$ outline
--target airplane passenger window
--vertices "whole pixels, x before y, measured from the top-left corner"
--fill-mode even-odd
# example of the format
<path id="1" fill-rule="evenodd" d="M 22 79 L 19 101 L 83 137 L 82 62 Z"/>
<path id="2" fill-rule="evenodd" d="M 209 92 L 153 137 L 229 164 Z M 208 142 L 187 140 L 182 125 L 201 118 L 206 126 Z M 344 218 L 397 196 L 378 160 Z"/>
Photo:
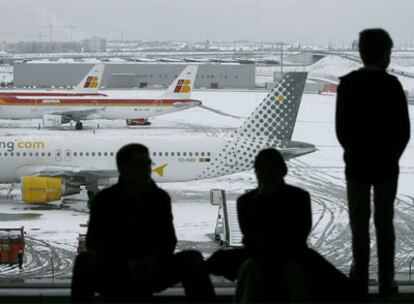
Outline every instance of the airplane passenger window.
<path id="1" fill-rule="evenodd" d="M 101 152 L 98 152 L 98 156 L 101 156 Z"/>
<path id="2" fill-rule="evenodd" d="M 83 152 L 79 152 L 79 156 L 83 156 Z"/>
<path id="3" fill-rule="evenodd" d="M 8 156 L 8 155 L 7 151 L 5 154 L 4 152 L 4 156 Z"/>
<path id="4" fill-rule="evenodd" d="M 201 156 L 204 156 L 204 152 L 201 152 Z"/>
<path id="5" fill-rule="evenodd" d="M 89 156 L 89 152 L 85 152 L 85 156 Z"/>
<path id="6" fill-rule="evenodd" d="M 171 156 L 175 156 L 175 152 L 171 152 Z"/>
<path id="7" fill-rule="evenodd" d="M 165 156 L 168 156 L 168 152 L 165 152 Z"/>
<path id="8" fill-rule="evenodd" d="M 195 152 L 195 156 L 198 156 L 200 154 L 197 152 Z"/>
<path id="9" fill-rule="evenodd" d="M 180 156 L 180 152 L 177 152 L 177 156 Z"/>
<path id="10" fill-rule="evenodd" d="M 16 156 L 19 157 L 20 155 L 20 153 L 18 152 L 16 152 Z"/>
<path id="11" fill-rule="evenodd" d="M 109 154 L 106 152 L 104 152 L 104 156 L 107 156 Z"/>
<path id="12" fill-rule="evenodd" d="M 189 152 L 189 156 L 192 156 L 192 152 Z"/>
<path id="13" fill-rule="evenodd" d="M 77 156 L 77 152 L 73 152 L 73 156 L 76 157 Z"/>
<path id="14" fill-rule="evenodd" d="M 93 152 L 92 151 L 91 156 L 95 156 L 95 152 Z"/>
<path id="15" fill-rule="evenodd" d="M 183 156 L 186 156 L 188 154 L 185 152 L 183 152 Z"/>
<path id="16" fill-rule="evenodd" d="M 51 156 L 51 152 L 48 152 L 48 156 L 50 157 Z"/>
<path id="17" fill-rule="evenodd" d="M 39 154 L 38 152 L 35 152 L 35 155 L 36 157 L 40 155 Z"/>

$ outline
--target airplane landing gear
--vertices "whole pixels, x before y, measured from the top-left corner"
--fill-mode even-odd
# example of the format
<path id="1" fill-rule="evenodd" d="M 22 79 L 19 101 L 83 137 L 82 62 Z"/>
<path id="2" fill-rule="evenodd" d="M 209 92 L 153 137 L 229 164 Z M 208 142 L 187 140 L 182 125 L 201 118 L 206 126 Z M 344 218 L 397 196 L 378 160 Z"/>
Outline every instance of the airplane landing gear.
<path id="1" fill-rule="evenodd" d="M 79 121 L 77 123 L 76 121 L 75 128 L 77 130 L 82 130 L 83 128 L 83 123 Z"/>
<path id="2" fill-rule="evenodd" d="M 88 206 L 90 209 L 90 204 L 93 199 L 99 191 L 99 189 L 96 183 L 97 182 L 86 183 L 85 187 L 87 191 L 88 201 Z"/>

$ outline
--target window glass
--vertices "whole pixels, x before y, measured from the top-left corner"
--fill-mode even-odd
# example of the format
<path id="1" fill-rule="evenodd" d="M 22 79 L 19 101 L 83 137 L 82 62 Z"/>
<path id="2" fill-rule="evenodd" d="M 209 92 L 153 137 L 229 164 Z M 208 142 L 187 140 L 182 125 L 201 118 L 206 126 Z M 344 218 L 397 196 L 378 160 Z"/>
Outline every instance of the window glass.
<path id="1" fill-rule="evenodd" d="M 0 270 L 2 281 L 8 278 L 26 282 L 70 280 L 80 234 L 86 233 L 89 216 L 87 189 L 107 188 L 117 181 L 116 154 L 122 143 L 142 143 L 147 145 L 154 163 L 152 177 L 159 186 L 171 195 L 174 223 L 178 240 L 177 251 L 190 247 L 200 250 L 205 258 L 229 240 L 215 241 L 228 225 L 216 226 L 219 214 L 217 205 L 210 205 L 210 189 L 224 189 L 230 213 L 238 197 L 258 185 L 253 165 L 256 154 L 263 148 L 277 147 L 289 162 L 285 183 L 308 190 L 312 199 L 312 230 L 307 244 L 344 273 L 349 273 L 352 258 L 343 150 L 335 135 L 335 114 L 338 84 L 349 74 L 363 66 L 359 56 L 358 34 L 367 27 L 384 27 L 391 35 L 393 42 L 392 58 L 386 72 L 400 81 L 407 98 L 411 125 L 414 117 L 414 1 L 318 1 L 314 0 L 282 1 L 233 0 L 229 1 L 75 1 L 26 1 L 3 1 L 0 27 L 0 99 L 6 100 L 2 93 L 9 90 L 35 94 L 24 97 L 30 117 L 11 117 L 1 116 L 6 105 L 0 104 L 0 199 L 0 220 L 5 226 L 24 226 L 27 233 L 24 266 L 21 272 L 13 265 L 1 265 Z M 410 282 L 410 268 L 414 250 L 414 210 L 412 206 L 414 194 L 414 135 L 399 160 L 398 190 L 393 212 L 396 235 L 395 271 L 397 280 Z M 62 194 L 61 200 L 25 206 L 18 183 L 25 174 L 49 179 L 35 179 L 45 197 Z M 386 117 L 381 119 L 384 140 L 365 153 L 372 156 L 388 151 L 401 134 L 386 134 L 395 125 Z M 297 75 L 279 82 L 285 74 L 293 71 L 308 72 L 303 91 L 296 86 Z M 377 252 L 370 254 L 369 283 L 377 282 Z M 99 77 L 87 77 L 88 68 L 105 62 L 105 72 Z M 186 75 L 173 82 L 188 65 L 198 65 L 196 79 Z M 389 92 L 382 85 L 372 88 L 361 82 L 369 94 L 381 96 Z M 389 98 L 380 110 L 388 116 L 396 109 L 395 98 Z M 108 239 L 108 251 L 121 252 L 126 244 Z M 76 106 L 64 115 L 64 100 L 75 100 Z M 93 100 L 94 109 L 84 111 L 81 100 Z M 44 111 L 47 105 L 59 107 L 55 117 Z M 179 99 L 202 100 L 202 106 L 195 106 Z M 122 104 L 116 116 L 110 117 L 115 103 Z M 114 213 L 124 210 L 121 202 L 114 202 Z M 376 101 L 368 110 L 367 119 L 376 119 L 369 111 L 381 103 Z M 47 121 L 53 125 L 60 114 L 62 125 L 42 126 Z M 82 122 L 82 131 L 74 128 L 79 118 Z M 296 98 L 301 102 L 297 109 L 292 107 Z M 172 83 L 175 94 L 166 91 Z M 57 92 L 73 96 L 51 96 Z M 356 104 L 352 108 L 353 114 L 361 106 Z M 376 239 L 372 238 L 371 247 L 376 247 Z M 0 264 L 5 256 L 0 249 Z M 81 84 L 82 79 L 88 79 L 89 84 Z M 16 183 L 11 193 L 6 189 Z M 352 94 L 356 103 L 359 94 Z M 375 234 L 374 224 L 370 233 Z"/>

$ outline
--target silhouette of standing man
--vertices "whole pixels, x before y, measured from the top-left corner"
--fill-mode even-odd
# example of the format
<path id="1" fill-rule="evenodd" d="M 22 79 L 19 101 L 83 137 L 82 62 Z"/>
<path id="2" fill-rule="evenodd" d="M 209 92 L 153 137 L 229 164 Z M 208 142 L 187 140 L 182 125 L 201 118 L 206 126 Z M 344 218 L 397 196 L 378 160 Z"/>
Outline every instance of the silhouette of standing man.
<path id="1" fill-rule="evenodd" d="M 401 85 L 397 78 L 388 74 L 386 70 L 390 62 L 391 51 L 393 43 L 388 33 L 382 29 L 368 29 L 360 32 L 359 43 L 359 51 L 364 67 L 342 77 L 338 88 L 336 110 L 336 131 L 338 139 L 344 150 L 345 170 L 350 223 L 352 235 L 352 245 L 353 259 L 350 275 L 359 285 L 364 293 L 368 292 L 370 244 L 369 226 L 370 212 L 370 194 L 373 187 L 374 215 L 374 222 L 376 230 L 378 261 L 379 291 L 384 295 L 398 292 L 398 287 L 394 280 L 395 235 L 393 225 L 394 205 L 397 189 L 399 170 L 399 160 L 409 140 L 410 131 L 407 101 Z"/>
<path id="2" fill-rule="evenodd" d="M 151 162 L 148 149 L 140 144 L 129 144 L 119 150 L 116 157 L 118 170 L 120 174 L 118 183 L 99 192 L 92 201 L 86 243 L 87 251 L 80 254 L 76 260 L 72 282 L 72 301 L 77 302 L 93 302 L 94 291 L 98 291 L 109 302 L 121 302 L 150 301 L 152 293 L 160 291 L 182 281 L 188 302 L 215 302 L 214 291 L 208 276 L 206 267 L 202 256 L 198 251 L 190 250 L 174 253 L 177 241 L 173 224 L 171 209 L 171 201 L 168 193 L 157 187 L 151 178 Z"/>

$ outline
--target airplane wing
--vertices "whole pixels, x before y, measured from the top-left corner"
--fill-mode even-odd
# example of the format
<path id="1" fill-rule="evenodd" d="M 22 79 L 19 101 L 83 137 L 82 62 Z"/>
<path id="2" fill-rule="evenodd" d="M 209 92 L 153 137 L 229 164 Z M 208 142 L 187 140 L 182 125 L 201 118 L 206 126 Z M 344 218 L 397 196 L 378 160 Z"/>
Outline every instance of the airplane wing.
<path id="1" fill-rule="evenodd" d="M 95 109 L 75 110 L 70 111 L 54 112 L 50 113 L 50 114 L 63 116 L 62 117 L 62 122 L 68 122 L 72 120 L 81 120 L 85 119 L 90 115 L 98 113 L 104 110 L 104 108 L 93 108 Z"/>
<path id="2" fill-rule="evenodd" d="M 92 168 L 75 166 L 67 166 L 45 165 L 33 166 L 23 166 L 16 170 L 16 174 L 19 176 L 34 176 L 57 177 L 61 177 L 65 179 L 74 179 L 78 181 L 82 184 L 84 179 L 88 179 L 115 178 L 119 176 L 117 170 L 97 170 L 96 168 Z"/>

